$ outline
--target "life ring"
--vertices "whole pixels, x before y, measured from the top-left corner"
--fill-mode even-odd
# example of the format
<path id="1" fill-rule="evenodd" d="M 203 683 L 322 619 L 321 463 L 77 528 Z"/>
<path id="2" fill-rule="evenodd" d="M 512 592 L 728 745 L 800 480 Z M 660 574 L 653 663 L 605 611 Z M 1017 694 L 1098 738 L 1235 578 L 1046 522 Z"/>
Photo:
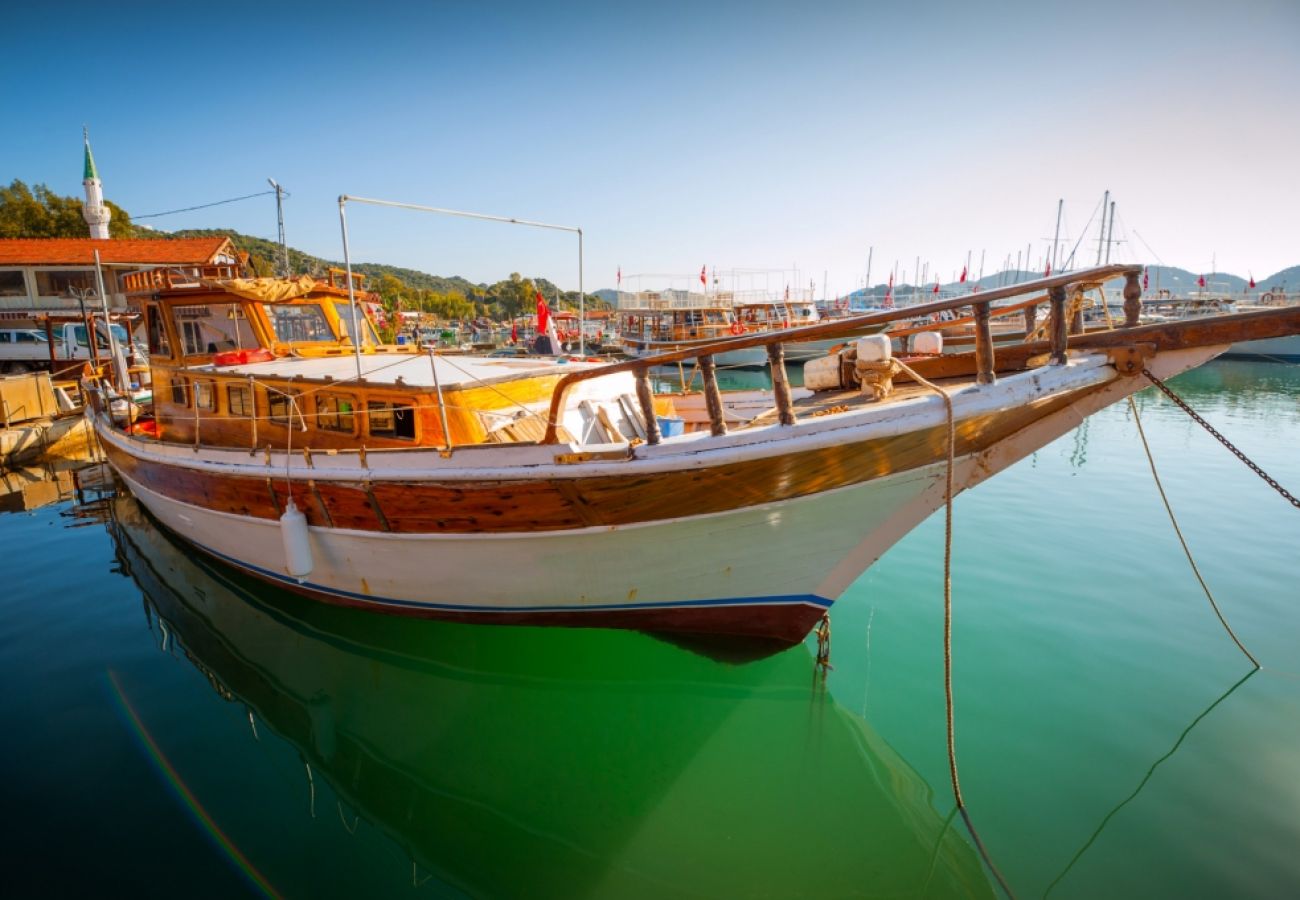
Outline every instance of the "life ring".
<path id="1" fill-rule="evenodd" d="M 255 349 L 233 350 L 213 354 L 212 361 L 213 366 L 229 366 L 272 361 L 275 357 L 271 351 L 265 348 L 253 348 Z"/>
<path id="2" fill-rule="evenodd" d="M 746 328 L 739 322 L 733 322 L 730 327 L 730 333 L 737 336 L 745 334 Z"/>

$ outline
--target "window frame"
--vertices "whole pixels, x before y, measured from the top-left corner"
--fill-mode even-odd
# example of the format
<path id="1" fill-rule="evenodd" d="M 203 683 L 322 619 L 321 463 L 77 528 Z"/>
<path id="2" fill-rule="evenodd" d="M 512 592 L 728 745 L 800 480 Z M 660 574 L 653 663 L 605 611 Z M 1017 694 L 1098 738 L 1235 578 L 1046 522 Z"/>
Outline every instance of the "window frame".
<path id="1" fill-rule="evenodd" d="M 416 409 L 415 404 L 400 403 L 389 400 L 373 400 L 366 403 L 367 434 L 372 437 L 415 442 L 417 440 Z M 397 425 L 398 409 L 410 414 L 410 437 L 399 433 Z M 391 419 L 393 426 L 390 430 L 376 430 L 375 423 L 375 416 L 377 407 L 381 414 L 387 414 Z"/>

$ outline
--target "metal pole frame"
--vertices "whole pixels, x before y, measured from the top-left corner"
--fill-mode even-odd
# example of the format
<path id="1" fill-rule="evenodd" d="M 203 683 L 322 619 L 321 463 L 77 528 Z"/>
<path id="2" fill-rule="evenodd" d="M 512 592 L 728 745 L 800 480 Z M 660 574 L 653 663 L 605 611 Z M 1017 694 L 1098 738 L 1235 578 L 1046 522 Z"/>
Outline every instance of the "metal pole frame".
<path id="1" fill-rule="evenodd" d="M 353 304 L 353 313 L 355 325 L 355 300 L 352 295 L 350 260 L 348 253 L 348 235 L 344 209 L 346 203 L 352 202 L 385 207 L 412 210 L 444 215 L 569 232 L 577 235 L 578 243 L 579 318 L 579 355 L 585 356 L 585 299 L 583 261 L 583 230 L 579 227 L 540 222 L 510 217 L 500 216 L 348 195 L 344 194 L 339 197 L 340 215 L 343 233 L 345 264 L 348 268 L 349 294 Z M 358 355 L 358 374 L 360 374 L 360 363 Z"/>

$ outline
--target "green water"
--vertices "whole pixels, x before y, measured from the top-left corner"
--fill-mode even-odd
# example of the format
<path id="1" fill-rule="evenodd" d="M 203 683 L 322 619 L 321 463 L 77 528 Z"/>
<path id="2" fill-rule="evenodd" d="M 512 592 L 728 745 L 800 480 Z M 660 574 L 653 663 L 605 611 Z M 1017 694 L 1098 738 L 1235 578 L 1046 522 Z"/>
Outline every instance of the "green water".
<path id="1" fill-rule="evenodd" d="M 954 811 L 947 775 L 941 673 L 941 516 L 910 533 L 833 607 L 833 672 L 819 680 L 810 644 L 746 663 L 713 658 L 700 649 L 633 632 L 487 627 L 411 621 L 313 605 L 197 559 L 157 530 L 128 497 L 89 508 L 68 501 L 0 519 L 11 570 L 0 598 L 5 836 L 0 853 L 6 896 L 121 895 L 162 896 L 701 897 L 997 896 L 998 889 Z M 1115 407 L 957 501 L 954 550 L 957 737 L 964 798 L 991 856 L 1018 897 L 1280 897 L 1300 892 L 1300 593 L 1300 515 L 1164 399 L 1146 391 L 1138 403 L 1171 500 L 1203 572 L 1237 633 L 1266 666 L 1255 675 L 1216 621 L 1170 530 L 1125 405 Z M 1294 492 L 1300 484 L 1300 366 L 1220 361 L 1174 383 L 1210 420 Z"/>

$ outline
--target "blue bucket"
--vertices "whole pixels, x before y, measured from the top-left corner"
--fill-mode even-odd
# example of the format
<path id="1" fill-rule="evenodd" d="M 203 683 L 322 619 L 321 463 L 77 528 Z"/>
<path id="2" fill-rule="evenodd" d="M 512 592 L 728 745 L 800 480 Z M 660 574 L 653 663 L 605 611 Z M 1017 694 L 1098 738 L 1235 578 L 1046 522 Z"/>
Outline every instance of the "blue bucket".
<path id="1" fill-rule="evenodd" d="M 657 421 L 662 437 L 672 437 L 684 434 L 684 421 L 681 417 L 671 416 L 657 416 Z"/>

